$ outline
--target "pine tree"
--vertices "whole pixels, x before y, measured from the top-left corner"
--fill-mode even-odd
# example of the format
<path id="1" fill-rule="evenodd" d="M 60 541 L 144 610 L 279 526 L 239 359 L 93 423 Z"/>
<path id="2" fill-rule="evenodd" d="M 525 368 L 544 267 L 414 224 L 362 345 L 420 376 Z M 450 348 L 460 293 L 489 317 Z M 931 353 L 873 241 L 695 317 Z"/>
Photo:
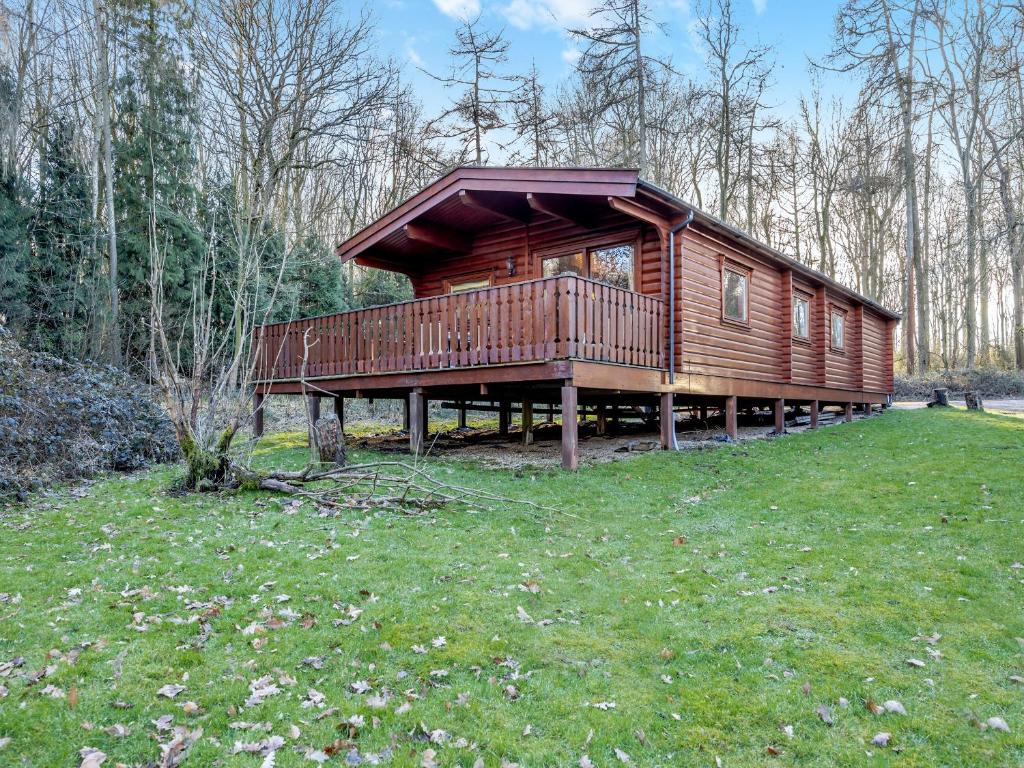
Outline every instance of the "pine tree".
<path id="1" fill-rule="evenodd" d="M 34 347 L 72 358 L 84 356 L 90 318 L 89 310 L 96 279 L 100 273 L 92 244 L 93 224 L 90 207 L 90 179 L 75 152 L 73 124 L 66 116 L 53 117 L 39 160 L 38 185 L 32 229 L 32 251 L 26 269 L 26 298 L 31 315 L 26 331 L 26 339 Z"/>
<path id="2" fill-rule="evenodd" d="M 180 319 L 189 311 L 193 279 L 204 245 L 201 229 L 196 223 L 198 202 L 196 186 L 195 127 L 197 119 L 195 101 L 179 65 L 178 41 L 189 19 L 177 4 L 129 0 L 119 9 L 136 58 L 116 83 L 115 174 L 118 219 L 122 337 L 130 361 L 137 364 L 149 360 L 151 295 L 149 286 L 151 261 L 158 252 L 165 259 L 164 282 L 164 308 L 172 327 L 181 327 Z"/>

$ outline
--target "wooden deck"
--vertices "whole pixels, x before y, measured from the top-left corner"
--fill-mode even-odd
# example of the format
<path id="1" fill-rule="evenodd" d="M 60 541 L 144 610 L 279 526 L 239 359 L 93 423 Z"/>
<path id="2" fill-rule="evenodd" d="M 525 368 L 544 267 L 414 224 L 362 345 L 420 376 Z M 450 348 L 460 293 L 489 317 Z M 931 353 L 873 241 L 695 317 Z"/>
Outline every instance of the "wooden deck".
<path id="1" fill-rule="evenodd" d="M 444 370 L 563 360 L 579 360 L 663 370 L 665 301 L 580 277 L 569 275 L 528 281 L 264 326 L 255 329 L 257 382 L 285 382 L 391 373 Z"/>

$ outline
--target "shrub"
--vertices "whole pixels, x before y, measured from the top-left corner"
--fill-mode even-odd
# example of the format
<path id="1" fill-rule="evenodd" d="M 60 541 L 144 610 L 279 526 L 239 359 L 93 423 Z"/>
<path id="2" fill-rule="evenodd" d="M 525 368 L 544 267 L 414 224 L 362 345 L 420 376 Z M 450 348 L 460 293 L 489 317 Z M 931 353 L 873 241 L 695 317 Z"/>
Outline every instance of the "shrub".
<path id="1" fill-rule="evenodd" d="M 984 368 L 940 371 L 930 372 L 912 377 L 895 376 L 895 395 L 897 399 L 931 399 L 933 389 L 946 388 L 953 394 L 971 390 L 980 392 L 982 397 L 999 398 L 1011 398 L 1024 397 L 1024 372 L 987 367 Z"/>
<path id="2" fill-rule="evenodd" d="M 160 408 L 149 398 L 149 388 L 113 367 L 68 361 L 48 354 L 24 350 L 7 330 L 0 325 L 0 500 L 23 499 L 29 491 L 50 483 L 83 477 L 110 470 L 126 471 L 177 459 L 178 447 L 172 425 Z"/>

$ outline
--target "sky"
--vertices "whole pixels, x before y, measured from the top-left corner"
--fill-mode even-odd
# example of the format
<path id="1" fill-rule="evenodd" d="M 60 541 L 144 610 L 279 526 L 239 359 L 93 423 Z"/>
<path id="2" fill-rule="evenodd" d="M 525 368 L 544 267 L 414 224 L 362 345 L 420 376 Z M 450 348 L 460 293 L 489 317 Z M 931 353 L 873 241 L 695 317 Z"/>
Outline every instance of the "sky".
<path id="1" fill-rule="evenodd" d="M 448 51 L 460 18 L 480 13 L 486 27 L 504 30 L 510 44 L 508 72 L 525 72 L 533 61 L 549 87 L 568 77 L 578 50 L 564 28 L 586 25 L 596 0 L 377 0 L 373 6 L 382 52 L 405 64 L 406 75 L 429 114 L 436 114 L 449 103 L 445 88 L 419 70 L 423 69 L 442 76 L 449 70 Z M 796 115 L 800 93 L 808 92 L 808 56 L 819 60 L 828 52 L 838 0 L 735 0 L 736 19 L 748 41 L 772 47 L 776 62 L 771 100 L 781 118 Z M 693 43 L 694 0 L 649 0 L 656 17 L 666 26 L 667 34 L 651 33 L 649 44 L 653 54 L 670 57 L 678 70 L 692 74 L 700 73 L 703 63 L 699 48 Z M 843 89 L 843 78 L 826 79 L 825 93 Z"/>

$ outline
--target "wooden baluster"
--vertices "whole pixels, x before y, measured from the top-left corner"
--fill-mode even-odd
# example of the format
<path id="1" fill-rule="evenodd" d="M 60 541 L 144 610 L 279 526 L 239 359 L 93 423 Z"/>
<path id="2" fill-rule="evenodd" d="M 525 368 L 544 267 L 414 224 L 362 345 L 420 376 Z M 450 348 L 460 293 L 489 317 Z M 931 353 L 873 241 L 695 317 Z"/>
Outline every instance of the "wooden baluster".
<path id="1" fill-rule="evenodd" d="M 544 359 L 553 359 L 556 355 L 556 339 L 558 330 L 557 284 L 556 279 L 548 279 L 543 282 L 543 306 L 542 319 L 544 330 L 542 336 L 545 348 L 544 353 Z"/>

